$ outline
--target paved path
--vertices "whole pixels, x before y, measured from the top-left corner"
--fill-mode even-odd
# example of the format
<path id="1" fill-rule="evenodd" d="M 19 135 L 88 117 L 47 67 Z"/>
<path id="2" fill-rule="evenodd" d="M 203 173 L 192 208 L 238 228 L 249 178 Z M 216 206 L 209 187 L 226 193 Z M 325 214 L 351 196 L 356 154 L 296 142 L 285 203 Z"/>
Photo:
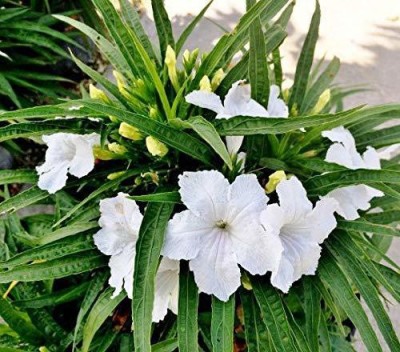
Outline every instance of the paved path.
<path id="1" fill-rule="evenodd" d="M 324 57 L 328 59 L 336 55 L 341 59 L 342 67 L 336 82 L 347 85 L 353 85 L 364 84 L 372 90 L 353 97 L 347 103 L 348 107 L 366 103 L 372 105 L 400 101 L 400 0 L 321 0 L 322 18 L 320 32 L 320 39 L 316 53 L 316 59 Z M 229 29 L 233 27 L 244 10 L 244 0 L 215 0 L 207 14 L 207 19 L 203 20 L 192 36 L 188 44 L 189 50 L 198 47 L 204 50 L 208 50 L 223 32 L 219 26 Z M 296 60 L 299 54 L 299 49 L 308 27 L 315 3 L 311 0 L 297 0 L 296 8 L 289 26 L 289 35 L 282 49 L 284 71 L 289 79 L 293 76 Z M 204 0 L 165 0 L 166 7 L 173 20 L 175 35 L 179 34 L 185 26 L 202 8 L 208 2 Z M 396 330 L 400 332 L 400 305 L 392 305 L 389 310 L 394 321 Z M 392 258 L 400 264 L 400 243 L 398 239 L 393 245 L 389 253 Z M 151 36 L 155 39 L 155 32 L 151 22 L 151 14 L 145 13 L 144 20 Z M 355 347 L 357 351 L 365 351 L 363 346 L 359 341 Z"/>

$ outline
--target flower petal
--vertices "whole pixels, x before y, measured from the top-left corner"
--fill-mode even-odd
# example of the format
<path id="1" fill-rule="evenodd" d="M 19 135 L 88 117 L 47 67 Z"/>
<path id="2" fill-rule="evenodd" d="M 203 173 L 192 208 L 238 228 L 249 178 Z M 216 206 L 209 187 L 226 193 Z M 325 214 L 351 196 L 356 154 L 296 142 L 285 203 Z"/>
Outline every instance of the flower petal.
<path id="1" fill-rule="evenodd" d="M 276 190 L 279 197 L 279 203 L 285 214 L 285 222 L 288 223 L 297 221 L 299 219 L 303 219 L 312 209 L 312 204 L 307 197 L 306 191 L 300 181 L 294 176 L 287 180 L 282 180 L 278 185 Z"/>
<path id="2" fill-rule="evenodd" d="M 372 147 L 367 147 L 366 151 L 364 152 L 363 157 L 364 162 L 367 169 L 377 169 L 375 170 L 381 169 L 380 157 L 378 152 Z"/>
<path id="3" fill-rule="evenodd" d="M 279 98 L 280 91 L 278 86 L 274 85 L 273 84 L 270 88 L 270 92 L 268 104 L 268 112 L 270 117 L 288 117 L 288 108 L 283 100 Z"/>
<path id="4" fill-rule="evenodd" d="M 336 189 L 328 193 L 324 198 L 328 198 L 329 197 L 333 198 L 337 201 L 338 205 L 336 212 L 340 215 L 347 220 L 354 220 L 359 218 L 358 210 L 367 210 L 371 207 L 370 202 L 372 198 L 376 197 L 380 197 L 384 195 L 384 193 L 371 187 L 364 185 L 353 185 Z"/>
<path id="5" fill-rule="evenodd" d="M 244 136 L 227 136 L 226 139 L 226 143 L 228 152 L 232 155 L 235 154 L 237 154 L 243 142 L 244 138 Z"/>
<path id="6" fill-rule="evenodd" d="M 156 275 L 155 288 L 155 295 L 152 316 L 153 322 L 159 322 L 166 316 L 169 307 L 176 315 L 177 314 L 177 310 L 179 290 L 179 261 L 171 260 L 165 257 L 161 261 Z"/>
<path id="7" fill-rule="evenodd" d="M 242 115 L 245 110 L 247 105 L 250 100 L 250 84 L 245 84 L 243 80 L 233 83 L 224 100 L 224 114 L 229 115 L 226 117 L 238 116 Z"/>
<path id="8" fill-rule="evenodd" d="M 68 169 L 69 165 L 68 161 L 65 161 L 58 163 L 54 166 L 49 167 L 49 165 L 45 163 L 37 168 L 36 169 L 39 175 L 38 186 L 40 189 L 48 191 L 51 194 L 53 194 L 64 187 L 66 185 Z"/>
<path id="9" fill-rule="evenodd" d="M 222 173 L 214 170 L 209 171 L 185 172 L 179 176 L 180 195 L 184 204 L 195 214 L 211 220 L 220 220 L 224 214 L 226 206 L 229 183 Z"/>
<path id="10" fill-rule="evenodd" d="M 115 255 L 112 255 L 109 261 L 109 265 L 111 273 L 109 283 L 111 287 L 115 288 L 112 298 L 116 297 L 122 290 L 123 286 L 129 298 L 132 298 L 133 288 L 133 276 L 135 257 L 135 244 L 131 243 L 126 246 L 123 251 Z"/>
<path id="11" fill-rule="evenodd" d="M 234 293 L 240 285 L 240 270 L 237 264 L 236 256 L 233 251 L 232 244 L 230 239 L 226 232 L 222 231 L 214 230 L 214 232 L 203 237 L 200 250 L 198 256 L 189 262 L 190 269 L 194 272 L 195 281 L 201 292 L 214 295 L 219 299 L 223 301 L 227 301 L 232 293 Z"/>
<path id="12" fill-rule="evenodd" d="M 260 212 L 266 207 L 268 200 L 264 190 L 259 183 L 256 175 L 252 174 L 238 176 L 233 183 L 229 186 L 228 197 L 228 202 L 227 206 L 229 214 L 227 221 L 233 226 L 241 227 L 240 226 L 253 218 L 258 221 Z"/>
<path id="13" fill-rule="evenodd" d="M 100 200 L 100 208 L 101 216 L 99 220 L 99 225 L 103 228 L 94 235 L 94 242 L 100 251 L 107 255 L 117 254 L 123 250 L 125 246 L 131 243 L 135 244 L 137 240 L 140 227 L 143 217 L 135 201 L 127 198 L 128 195 L 120 192 L 117 197 Z"/>
<path id="14" fill-rule="evenodd" d="M 175 214 L 173 218 L 169 221 L 165 237 L 164 245 L 161 253 L 168 258 L 178 260 L 183 259 L 188 260 L 197 256 L 203 237 L 212 231 L 212 226 L 208 224 L 202 219 L 193 214 L 189 209 L 180 213 Z"/>
<path id="15" fill-rule="evenodd" d="M 95 133 L 88 135 L 74 135 L 73 142 L 75 146 L 75 155 L 71 161 L 70 166 L 69 173 L 79 178 L 86 175 L 93 170 L 95 163 L 95 159 L 93 153 L 93 145 L 100 145 L 100 135 Z"/>
<path id="16" fill-rule="evenodd" d="M 352 136 L 351 132 L 342 126 L 340 126 L 331 130 L 327 130 L 322 132 L 322 136 L 329 139 L 330 141 L 340 143 L 344 145 L 347 149 L 355 149 L 356 147 L 355 141 L 353 136 Z"/>
<path id="17" fill-rule="evenodd" d="M 400 154 L 400 143 L 398 143 L 387 147 L 381 148 L 378 151 L 379 158 L 382 160 L 390 160 Z"/>
<path id="18" fill-rule="evenodd" d="M 223 112 L 223 106 L 220 97 L 216 94 L 211 92 L 198 90 L 190 93 L 185 97 L 186 102 L 206 109 L 211 110 L 217 113 L 217 114 Z"/>

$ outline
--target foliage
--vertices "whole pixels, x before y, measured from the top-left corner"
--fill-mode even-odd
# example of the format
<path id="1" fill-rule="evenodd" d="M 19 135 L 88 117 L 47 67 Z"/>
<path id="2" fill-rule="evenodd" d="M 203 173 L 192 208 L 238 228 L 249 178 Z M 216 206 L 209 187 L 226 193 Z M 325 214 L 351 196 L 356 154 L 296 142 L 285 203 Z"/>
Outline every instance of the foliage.
<path id="1" fill-rule="evenodd" d="M 4 297 L 0 302 L 0 314 L 8 325 L 1 325 L 0 349 L 30 351 L 44 345 L 49 351 L 79 350 L 108 351 L 228 351 L 245 346 L 251 351 L 353 351 L 348 339 L 354 323 L 369 351 L 383 351 L 360 299 L 365 300 L 390 351 L 400 351 L 400 344 L 381 298 L 383 288 L 400 303 L 400 269 L 386 257 L 387 240 L 399 235 L 400 170 L 397 158 L 384 162 L 381 170 L 350 170 L 323 160 L 329 145 L 320 132 L 341 126 L 351 129 L 360 152 L 368 146 L 383 147 L 400 142 L 396 128 L 387 128 L 390 138 L 374 127 L 400 116 L 400 105 L 361 107 L 337 112 L 343 92 L 330 86 L 339 66 L 336 58 L 323 70 L 312 68 L 314 49 L 317 41 L 320 13 L 318 4 L 299 59 L 293 86 L 282 94 L 290 109 L 290 117 L 273 119 L 243 116 L 216 120 L 208 110 L 196 108 L 185 101 L 185 96 L 209 80 L 210 86 L 221 68 L 225 73 L 223 79 L 216 83 L 216 92 L 222 97 L 238 79 L 249 79 L 252 89 L 252 98 L 265 105 L 271 84 L 281 85 L 283 80 L 279 49 L 286 35 L 286 27 L 294 4 L 284 0 L 248 1 L 248 10 L 233 31 L 224 35 L 210 53 L 185 52 L 181 70 L 176 68 L 171 49 L 180 50 L 198 20 L 176 41 L 173 35 L 171 25 L 161 0 L 152 1 L 159 42 L 159 49 L 152 46 L 141 25 L 137 14 L 126 0 L 121 0 L 121 13 L 117 12 L 109 0 L 92 0 L 104 21 L 108 33 L 105 37 L 83 23 L 61 16 L 55 17 L 74 26 L 91 38 L 116 71 L 116 83 L 108 80 L 76 58 L 77 65 L 96 82 L 104 87 L 106 93 L 53 106 L 36 107 L 0 114 L 0 121 L 14 120 L 15 124 L 0 129 L 0 140 L 32 138 L 57 132 L 81 134 L 100 132 L 102 142 L 95 169 L 87 176 L 69 181 L 65 189 L 51 194 L 34 186 L 11 197 L 8 193 L 10 183 L 36 183 L 37 177 L 34 170 L 0 171 L 0 182 L 4 187 L 4 200 L 0 205 L 0 212 L 7 215 L 0 219 L 1 255 L 0 289 Z M 231 181 L 243 171 L 241 163 L 226 152 L 223 136 L 245 136 L 244 150 L 247 154 L 244 173 L 256 173 L 263 186 L 274 171 L 281 170 L 296 175 L 305 186 L 312 202 L 337 187 L 363 183 L 383 191 L 385 196 L 373 199 L 372 207 L 382 209 L 379 213 L 361 212 L 361 217 L 355 221 L 338 220 L 338 227 L 324 243 L 316 276 L 304 276 L 293 285 L 288 294 L 283 294 L 270 284 L 270 276 L 252 276 L 242 270 L 242 287 L 226 302 L 198 293 L 192 274 L 185 262 L 181 263 L 178 317 L 170 312 L 162 322 L 152 325 L 150 317 L 153 301 L 156 267 L 161 247 L 161 236 L 173 208 L 181 209 L 176 177 L 183 172 L 204 169 L 218 169 Z M 110 300 L 112 291 L 106 282 L 109 275 L 106 258 L 96 248 L 91 238 L 98 229 L 99 201 L 120 192 L 128 193 L 140 203 L 145 215 L 137 246 L 133 306 L 123 293 Z M 51 204 L 53 212 L 25 217 L 17 211 L 36 204 Z M 143 138 L 155 137 L 169 151 L 161 156 L 153 154 Z M 118 143 L 125 151 L 117 155 L 106 148 L 112 143 Z M 244 53 L 235 65 L 231 64 L 233 56 L 240 51 Z M 132 129 L 121 131 L 121 123 L 129 124 Z M 381 258 L 386 259 L 394 268 L 380 263 Z M 54 119 L 65 115 L 71 119 Z M 329 98 L 324 92 L 331 87 Z"/>

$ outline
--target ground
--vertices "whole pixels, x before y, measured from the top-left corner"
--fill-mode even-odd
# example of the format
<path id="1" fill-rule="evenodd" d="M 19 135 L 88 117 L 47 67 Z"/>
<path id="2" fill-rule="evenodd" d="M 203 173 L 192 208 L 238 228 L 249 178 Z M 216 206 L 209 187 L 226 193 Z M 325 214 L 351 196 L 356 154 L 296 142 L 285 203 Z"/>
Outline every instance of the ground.
<path id="1" fill-rule="evenodd" d="M 321 0 L 322 18 L 320 32 L 320 39 L 316 52 L 316 60 L 324 57 L 328 60 L 334 56 L 338 56 L 342 63 L 341 70 L 336 83 L 347 85 L 361 85 L 370 89 L 348 100 L 346 104 L 349 107 L 364 104 L 372 105 L 400 101 L 400 1 L 394 0 L 367 1 L 363 0 L 339 0 L 333 1 Z M 224 31 L 220 27 L 232 29 L 245 8 L 245 0 L 239 1 L 215 0 L 207 14 L 207 18 L 203 20 L 191 37 L 188 44 L 189 49 L 199 48 L 207 51 Z M 313 0 L 297 0 L 295 10 L 289 26 L 289 35 L 282 49 L 284 71 L 289 79 L 293 76 L 296 61 L 299 54 L 299 49 L 309 24 L 315 4 Z M 179 35 L 182 30 L 193 17 L 204 7 L 208 0 L 165 0 L 165 4 L 173 22 L 175 35 Z M 393 304 L 389 307 L 396 331 L 400 331 L 400 305 Z M 389 253 L 390 257 L 400 264 L 400 238 L 395 240 Z M 155 34 L 150 11 L 145 11 L 143 17 L 146 28 L 151 36 L 155 39 Z M 356 350 L 361 352 L 365 350 L 361 342 L 357 341 L 355 346 Z M 149 1 L 145 0 L 145 8 L 150 8 Z"/>

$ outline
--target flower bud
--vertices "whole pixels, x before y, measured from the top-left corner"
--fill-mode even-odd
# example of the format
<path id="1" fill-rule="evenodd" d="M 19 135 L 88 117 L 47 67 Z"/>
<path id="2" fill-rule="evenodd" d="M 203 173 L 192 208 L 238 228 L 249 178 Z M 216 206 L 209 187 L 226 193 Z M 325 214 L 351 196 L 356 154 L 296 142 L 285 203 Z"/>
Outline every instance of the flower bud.
<path id="1" fill-rule="evenodd" d="M 225 76 L 225 74 L 222 68 L 218 69 L 220 70 L 217 70 L 212 79 L 211 84 L 212 90 L 215 91 L 218 87 L 222 81 Z"/>
<path id="2" fill-rule="evenodd" d="M 131 140 L 136 141 L 142 140 L 144 137 L 142 133 L 136 128 L 124 122 L 123 121 L 120 125 L 119 130 L 119 134 L 124 137 Z"/>
<path id="3" fill-rule="evenodd" d="M 129 151 L 122 145 L 115 142 L 108 144 L 108 149 L 112 152 L 116 154 L 123 155 Z"/>
<path id="4" fill-rule="evenodd" d="M 275 191 L 278 185 L 282 180 L 286 180 L 288 178 L 283 170 L 280 170 L 275 172 L 269 176 L 269 180 L 265 187 L 266 192 L 267 194 L 271 193 Z"/>
<path id="5" fill-rule="evenodd" d="M 317 103 L 311 111 L 311 114 L 317 114 L 321 112 L 329 102 L 331 98 L 331 93 L 330 89 L 326 89 L 321 95 Z"/>
<path id="6" fill-rule="evenodd" d="M 199 86 L 201 91 L 213 92 L 212 91 L 212 89 L 210 81 L 208 76 L 206 74 L 200 81 Z"/>
<path id="7" fill-rule="evenodd" d="M 108 102 L 110 101 L 106 94 L 102 90 L 97 88 L 97 87 L 92 84 L 90 84 L 89 87 L 89 92 L 90 98 L 97 100 L 100 100 L 107 103 Z"/>
<path id="8" fill-rule="evenodd" d="M 166 51 L 165 63 L 167 67 L 170 80 L 175 90 L 178 91 L 179 89 L 179 82 L 176 69 L 176 56 L 175 52 L 172 47 L 169 44 Z"/>
<path id="9" fill-rule="evenodd" d="M 125 174 L 126 171 L 122 171 L 118 172 L 110 173 L 107 177 L 108 180 L 114 180 L 118 178 L 124 174 Z"/>
<path id="10" fill-rule="evenodd" d="M 151 155 L 155 156 L 164 157 L 168 152 L 168 147 L 157 139 L 151 136 L 147 136 L 149 137 L 146 137 L 146 146 Z"/>
<path id="11" fill-rule="evenodd" d="M 118 89 L 123 96 L 127 99 L 131 98 L 130 97 L 130 95 L 127 89 L 128 87 L 126 84 L 125 78 L 123 77 L 124 76 L 117 71 L 115 69 L 113 72 L 113 76 L 114 76 L 117 82 Z"/>
<path id="12" fill-rule="evenodd" d="M 96 159 L 102 160 L 105 161 L 114 159 L 116 156 L 114 153 L 109 150 L 105 149 L 103 149 L 99 146 L 94 146 L 93 149 L 93 153 Z"/>

